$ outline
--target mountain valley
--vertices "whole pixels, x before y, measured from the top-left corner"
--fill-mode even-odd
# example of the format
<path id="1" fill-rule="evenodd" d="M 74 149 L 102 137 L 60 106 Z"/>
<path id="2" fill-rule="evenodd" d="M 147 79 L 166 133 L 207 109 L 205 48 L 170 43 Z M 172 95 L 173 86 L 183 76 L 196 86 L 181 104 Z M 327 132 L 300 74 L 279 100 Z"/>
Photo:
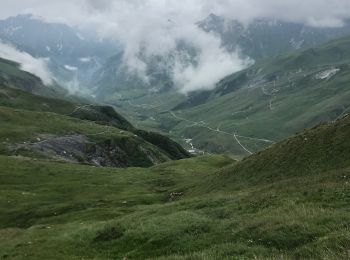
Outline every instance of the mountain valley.
<path id="1" fill-rule="evenodd" d="M 278 17 L 259 17 L 247 24 L 226 15 L 207 14 L 190 27 L 180 27 L 187 22 L 186 16 L 172 17 L 177 8 L 172 9 L 159 33 L 168 32 L 154 48 L 167 44 L 173 47 L 163 55 L 150 53 L 145 44 L 137 53 L 137 63 L 142 72 L 129 68 L 130 42 L 101 36 L 117 30 L 121 40 L 124 36 L 120 25 L 125 25 L 131 40 L 137 42 L 144 34 L 158 32 L 156 22 L 164 13 L 150 12 L 149 7 L 155 8 L 155 3 L 147 0 L 145 5 L 135 1 L 127 12 L 127 17 L 135 13 L 140 21 L 127 24 L 122 10 L 132 3 L 126 2 L 120 6 L 116 3 L 83 1 L 77 14 L 89 13 L 83 27 L 59 21 L 75 10 L 49 20 L 36 15 L 19 13 L 0 22 L 0 81 L 0 259 L 170 259 L 350 259 L 350 36 L 349 16 L 339 26 L 336 20 L 326 20 L 331 26 L 320 26 L 315 19 L 308 22 Z M 204 75 L 195 71 L 203 66 L 201 58 L 220 42 L 218 60 L 235 59 L 243 63 L 213 85 L 194 89 L 178 87 L 178 57 L 185 71 L 197 78 Z M 185 29 L 208 44 L 201 49 L 194 43 L 181 39 L 171 42 L 174 30 L 181 35 Z M 152 31 L 138 32 L 140 22 L 150 22 Z M 215 65 L 206 67 L 208 74 L 220 71 Z M 116 14 L 126 23 L 114 24 Z M 96 29 L 104 21 L 107 27 L 101 32 Z M 42 75 L 51 75 L 49 83 Z M 133 10 L 140 5 L 142 13 Z M 80 19 L 75 14 L 72 22 Z"/>

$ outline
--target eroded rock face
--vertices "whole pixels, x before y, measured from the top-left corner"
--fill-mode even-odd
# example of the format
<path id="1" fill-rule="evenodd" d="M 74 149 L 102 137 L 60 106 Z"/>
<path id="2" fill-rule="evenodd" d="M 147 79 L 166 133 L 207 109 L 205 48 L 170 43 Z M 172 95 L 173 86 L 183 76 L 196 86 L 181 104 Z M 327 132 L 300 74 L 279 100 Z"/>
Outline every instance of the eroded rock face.
<path id="1" fill-rule="evenodd" d="M 52 157 L 59 157 L 63 158 L 68 161 L 77 161 L 85 156 L 86 152 L 86 145 L 88 141 L 86 137 L 81 135 L 74 135 L 72 136 L 54 137 L 41 141 L 35 143 L 27 144 L 26 148 L 46 155 Z"/>
<path id="2" fill-rule="evenodd" d="M 183 192 L 171 192 L 169 195 L 169 199 L 170 203 L 171 201 L 175 201 L 176 200 L 184 195 Z"/>
<path id="3" fill-rule="evenodd" d="M 149 166 L 167 161 L 167 158 L 161 157 L 150 150 L 138 144 L 130 144 L 126 141 L 120 143 L 120 146 L 111 140 L 103 142 L 96 142 L 83 135 L 70 135 L 68 136 L 46 136 L 37 139 L 37 142 L 25 142 L 21 144 L 12 145 L 8 148 L 12 153 L 19 154 L 29 152 L 37 154 L 43 157 L 54 158 L 76 163 L 85 163 L 100 167 L 110 167 Z"/>

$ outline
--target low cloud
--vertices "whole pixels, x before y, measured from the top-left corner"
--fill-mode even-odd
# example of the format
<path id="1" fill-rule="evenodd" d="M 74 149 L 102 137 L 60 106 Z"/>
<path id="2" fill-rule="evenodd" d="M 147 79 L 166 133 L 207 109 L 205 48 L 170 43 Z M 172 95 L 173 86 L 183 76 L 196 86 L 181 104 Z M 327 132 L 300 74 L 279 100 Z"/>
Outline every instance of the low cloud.
<path id="1" fill-rule="evenodd" d="M 0 41 L 0 57 L 6 59 L 14 61 L 20 64 L 20 68 L 24 71 L 31 73 L 37 76 L 42 80 L 45 85 L 50 85 L 53 83 L 51 74 L 47 66 L 49 59 L 39 58 L 40 59 L 35 58 L 29 54 L 18 50 L 14 47 L 10 45 L 4 43 Z"/>
<path id="2" fill-rule="evenodd" d="M 117 1 L 95 0 L 92 5 L 89 0 L 90 12 L 97 5 L 96 12 L 93 13 L 95 26 L 101 34 L 101 37 L 111 37 L 122 43 L 125 49 L 124 62 L 130 69 L 137 72 L 142 78 L 146 78 L 147 65 L 145 61 L 156 56 L 165 57 L 170 65 L 166 64 L 173 78 L 175 84 L 182 93 L 202 89 L 209 89 L 215 87 L 215 83 L 227 75 L 243 69 L 253 61 L 241 59 L 237 52 L 229 53 L 222 47 L 220 40 L 213 35 L 202 31 L 196 24 L 207 17 L 211 12 L 230 20 L 237 20 L 247 25 L 257 18 L 274 18 L 289 22 L 296 22 L 318 27 L 333 27 L 342 26 L 344 20 L 350 16 L 350 2 L 346 0 L 327 1 L 323 0 L 295 0 L 291 1 L 269 0 L 264 1 L 258 0 L 223 0 L 219 1 L 205 0 L 193 0 L 184 2 L 176 0 L 121 0 Z M 183 42 L 196 50 L 195 62 L 188 62 L 186 50 L 178 50 L 178 42 Z M 108 5 L 108 9 L 101 10 L 100 6 Z"/>
<path id="3" fill-rule="evenodd" d="M 193 65 L 183 64 L 177 61 L 173 71 L 173 75 L 174 83 L 182 93 L 192 92 L 193 91 L 207 89 L 211 89 L 216 86 L 217 82 L 226 76 L 232 73 L 240 70 L 253 63 L 254 62 L 248 59 L 243 60 L 238 57 L 236 53 L 229 53 L 222 49 L 213 47 L 213 49 L 203 49 L 203 52 L 199 55 L 197 64 Z"/>
<path id="4" fill-rule="evenodd" d="M 229 74 L 241 70 L 254 62 L 248 59 L 239 58 L 238 51 L 231 53 L 222 47 L 220 40 L 213 35 L 204 32 L 196 27 L 188 36 L 195 36 L 195 39 L 187 38 L 188 44 L 191 44 L 195 53 L 194 57 L 188 57 L 190 56 L 187 51 L 175 51 L 174 60 L 174 65 L 171 69 L 175 86 L 182 92 L 185 93 L 202 89 L 210 89 L 214 88 L 217 82 Z"/>
<path id="5" fill-rule="evenodd" d="M 209 33 L 205 33 L 196 26 L 197 21 L 204 20 L 211 12 L 228 20 L 237 20 L 247 25 L 255 19 L 264 18 L 272 18 L 287 22 L 303 23 L 315 27 L 341 27 L 350 16 L 350 0 L 344 0 L 225 0 L 190 0 L 186 1 L 172 0 L 69 0 L 54 1 L 38 0 L 4 0 L 0 16 L 4 17 L 25 12 L 30 12 L 43 17 L 49 21 L 62 22 L 84 28 L 94 29 L 101 38 L 107 38 L 115 40 L 116 44 L 124 45 L 124 62 L 132 71 L 136 71 L 140 76 L 145 78 L 147 69 L 146 60 L 159 56 L 169 58 L 167 66 L 173 76 L 175 85 L 183 92 L 204 88 L 214 87 L 216 81 L 227 75 L 245 67 L 250 62 L 240 59 L 238 53 L 229 53 L 221 47 L 220 40 Z M 196 56 L 193 62 L 187 62 L 187 52 L 179 50 L 178 42 L 183 42 L 188 46 L 195 48 Z"/>
<path id="6" fill-rule="evenodd" d="M 102 33 L 102 37 L 113 37 L 124 46 L 124 63 L 130 71 L 135 72 L 142 78 L 147 79 L 147 61 L 153 60 L 157 57 L 163 57 L 162 65 L 168 69 L 168 74 L 172 76 L 175 85 L 180 91 L 185 93 L 190 91 L 213 88 L 218 81 L 227 75 L 240 70 L 247 65 L 247 61 L 240 59 L 238 53 L 228 53 L 221 45 L 220 39 L 210 33 L 204 31 L 198 27 L 197 22 L 206 17 L 200 8 L 202 0 L 194 0 L 186 3 L 185 7 L 175 0 L 161 1 L 150 0 L 142 1 L 123 1 L 114 2 L 108 11 L 95 14 L 96 21 L 97 27 L 101 26 L 98 31 Z M 108 27 L 104 22 L 97 22 L 105 20 L 110 15 Z"/>

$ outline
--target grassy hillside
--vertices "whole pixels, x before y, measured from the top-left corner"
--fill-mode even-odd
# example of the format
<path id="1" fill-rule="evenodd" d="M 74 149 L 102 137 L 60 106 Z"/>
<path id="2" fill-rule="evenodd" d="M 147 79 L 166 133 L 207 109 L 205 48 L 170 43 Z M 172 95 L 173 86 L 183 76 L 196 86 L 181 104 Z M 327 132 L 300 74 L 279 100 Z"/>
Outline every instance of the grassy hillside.
<path id="1" fill-rule="evenodd" d="M 111 126 L 103 126 L 93 123 L 51 113 L 37 112 L 0 107 L 0 118 L 1 122 L 0 137 L 1 142 L 0 151 L 2 154 L 13 155 L 24 155 L 32 157 L 38 157 L 55 158 L 75 162 L 88 163 L 96 165 L 121 167 L 134 166 L 150 166 L 154 164 L 166 161 L 170 159 L 156 147 L 146 142 L 141 138 L 133 134 Z"/>
<path id="2" fill-rule="evenodd" d="M 272 59 L 260 62 L 244 71 L 232 75 L 221 81 L 213 91 L 194 93 L 189 96 L 188 100 L 177 105 L 173 111 L 160 111 L 152 116 L 158 123 L 148 123 L 154 127 L 158 127 L 170 132 L 179 138 L 191 138 L 194 146 L 201 149 L 214 152 L 230 152 L 236 155 L 245 156 L 260 150 L 295 133 L 323 122 L 334 119 L 349 111 L 350 90 L 349 86 L 350 76 L 350 38 L 343 38 L 318 47 L 281 55 Z"/>
<path id="3" fill-rule="evenodd" d="M 296 135 L 276 144 L 265 150 L 248 157 L 220 171 L 209 181 L 215 185 L 211 185 L 210 189 L 222 190 L 225 186 L 230 189 L 234 189 L 236 184 L 252 186 L 251 185 L 271 184 L 277 181 L 284 181 L 290 178 L 297 180 L 316 179 L 320 178 L 327 182 L 334 178 L 334 172 L 339 176 L 333 180 L 336 182 L 344 178 L 344 188 L 347 189 L 347 170 L 350 160 L 350 142 L 348 138 L 350 134 L 350 117 L 347 115 L 341 119 L 321 124 L 311 129 Z M 310 186 L 310 180 L 301 186 Z"/>
<path id="4" fill-rule="evenodd" d="M 32 75 L 23 73 L 10 61 L 2 61 L 14 71 L 10 72 L 0 66 L 0 74 L 12 80 L 0 83 L 0 259 L 216 259 L 350 259 L 350 125 L 348 87 L 350 67 L 347 50 L 348 38 L 311 50 L 304 50 L 265 61 L 222 81 L 216 90 L 189 98 L 195 102 L 182 103 L 171 111 L 182 97 L 168 98 L 169 93 L 163 93 L 157 104 L 150 105 L 151 97 L 144 96 L 141 104 L 131 100 L 123 101 L 135 109 L 128 115 L 144 116 L 144 126 L 170 131 L 190 147 L 219 151 L 231 151 L 237 155 L 251 155 L 238 162 L 226 156 L 206 156 L 183 159 L 189 155 L 181 146 L 164 136 L 136 128 L 111 107 L 62 100 L 34 95 L 27 80 L 16 80 L 25 76 L 32 79 Z M 279 142 L 284 136 L 322 121 L 336 118 L 328 123 L 324 123 Z"/>
<path id="5" fill-rule="evenodd" d="M 0 119 L 8 123 L 8 128 L 2 133 L 1 138 L 4 140 L 11 139 L 1 146 L 3 151 L 17 151 L 20 143 L 26 142 L 27 146 L 26 149 L 32 150 L 33 146 L 46 140 L 52 145 L 52 141 L 56 142 L 58 137 L 69 137 L 69 140 L 58 140 L 60 143 L 69 141 L 72 145 L 83 145 L 87 150 L 88 139 L 83 142 L 76 140 L 78 135 L 83 136 L 94 142 L 97 139 L 104 139 L 102 147 L 111 146 L 108 142 L 111 132 L 119 133 L 122 136 L 126 135 L 130 137 L 128 142 L 124 137 L 121 145 L 115 145 L 122 150 L 115 150 L 111 156 L 122 157 L 116 160 L 119 162 L 122 158 L 121 166 L 148 166 L 159 162 L 163 162 L 170 159 L 180 159 L 188 157 L 188 153 L 183 148 L 173 141 L 156 133 L 148 132 L 136 129 L 124 118 L 117 113 L 113 108 L 106 106 L 90 105 L 46 97 L 37 96 L 22 90 L 3 86 L 0 89 L 0 102 L 2 114 L 4 113 Z M 73 157 L 79 157 L 79 160 L 86 161 L 81 155 L 73 155 Z M 140 155 L 143 159 L 138 162 L 136 160 Z M 135 155 L 135 158 L 131 161 L 128 160 Z M 45 148 L 42 153 L 48 152 Z M 118 165 L 113 163 L 108 165 Z M 99 149 L 105 150 L 99 146 Z M 129 154 L 130 158 L 126 159 Z"/>
<path id="6" fill-rule="evenodd" d="M 46 96 L 57 97 L 63 97 L 68 94 L 66 90 L 56 84 L 49 86 L 45 86 L 41 80 L 41 79 L 34 75 L 24 71 L 20 70 L 20 65 L 12 61 L 7 60 L 0 58 L 0 85 L 21 89 L 34 94 L 38 94 Z"/>
<path id="7" fill-rule="evenodd" d="M 118 106 L 119 111 L 129 120 L 143 128 L 160 131 L 176 140 L 188 149 L 195 149 L 199 154 L 203 151 L 214 153 L 230 153 L 238 157 L 243 157 L 267 147 L 295 133 L 323 122 L 334 119 L 349 111 L 350 90 L 349 86 L 350 76 L 350 38 L 346 37 L 312 48 L 299 50 L 261 61 L 247 69 L 229 76 L 218 83 L 215 90 L 193 93 L 187 97 L 179 94 L 174 91 L 147 95 L 126 99 L 110 96 L 109 103 Z"/>
<path id="8" fill-rule="evenodd" d="M 100 168 L 41 160 L 30 160 L 24 157 L 0 157 L 0 211 L 0 257 L 7 259 L 201 259 L 348 259 L 350 247 L 349 183 L 350 169 L 350 119 L 346 117 L 334 123 L 324 124 L 275 145 L 268 149 L 239 162 L 221 156 L 201 157 L 172 162 L 146 169 L 135 168 L 123 169 Z"/>

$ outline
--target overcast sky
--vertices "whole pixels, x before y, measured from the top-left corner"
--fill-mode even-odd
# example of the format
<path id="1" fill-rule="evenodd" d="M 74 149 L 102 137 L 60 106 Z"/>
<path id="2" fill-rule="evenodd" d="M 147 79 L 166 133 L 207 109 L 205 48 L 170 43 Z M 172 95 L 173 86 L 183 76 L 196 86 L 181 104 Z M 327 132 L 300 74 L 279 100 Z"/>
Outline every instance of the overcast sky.
<path id="1" fill-rule="evenodd" d="M 304 22 L 316 26 L 340 26 L 344 18 L 349 18 L 350 14 L 350 0 L 180 0 L 72 0 L 48 1 L 46 0 L 1 0 L 0 18 L 3 18 L 25 12 L 31 12 L 49 19 L 65 21 L 73 23 L 84 23 L 91 20 L 100 19 L 98 12 L 111 13 L 116 12 L 122 16 L 127 13 L 132 15 L 132 9 L 142 9 L 153 14 L 169 14 L 178 15 L 181 13 L 191 15 L 194 20 L 201 16 L 203 17 L 212 12 L 221 15 L 234 19 L 238 19 L 242 21 L 249 21 L 254 18 L 263 17 L 275 17 L 287 21 Z"/>
<path id="2" fill-rule="evenodd" d="M 39 0 L 1 0 L 0 17 L 4 18 L 22 13 L 31 13 L 50 21 L 56 21 L 87 28 L 91 28 L 102 37 L 107 37 L 123 43 L 125 47 L 125 63 L 131 68 L 141 74 L 145 71 L 145 64 L 136 57 L 142 47 L 148 56 L 157 55 L 167 55 L 174 50 L 178 40 L 182 40 L 196 47 L 201 55 L 198 59 L 198 66 L 183 66 L 180 61 L 184 57 L 179 56 L 179 61 L 174 67 L 174 80 L 185 91 L 212 87 L 215 82 L 225 75 L 243 68 L 249 61 L 239 59 L 237 54 L 227 52 L 221 48 L 220 40 L 211 35 L 200 30 L 195 24 L 212 13 L 231 19 L 236 19 L 246 24 L 257 18 L 268 17 L 275 18 L 290 22 L 297 22 L 319 27 L 338 27 L 343 25 L 344 20 L 350 18 L 350 0 L 61 0 L 57 1 Z"/>

